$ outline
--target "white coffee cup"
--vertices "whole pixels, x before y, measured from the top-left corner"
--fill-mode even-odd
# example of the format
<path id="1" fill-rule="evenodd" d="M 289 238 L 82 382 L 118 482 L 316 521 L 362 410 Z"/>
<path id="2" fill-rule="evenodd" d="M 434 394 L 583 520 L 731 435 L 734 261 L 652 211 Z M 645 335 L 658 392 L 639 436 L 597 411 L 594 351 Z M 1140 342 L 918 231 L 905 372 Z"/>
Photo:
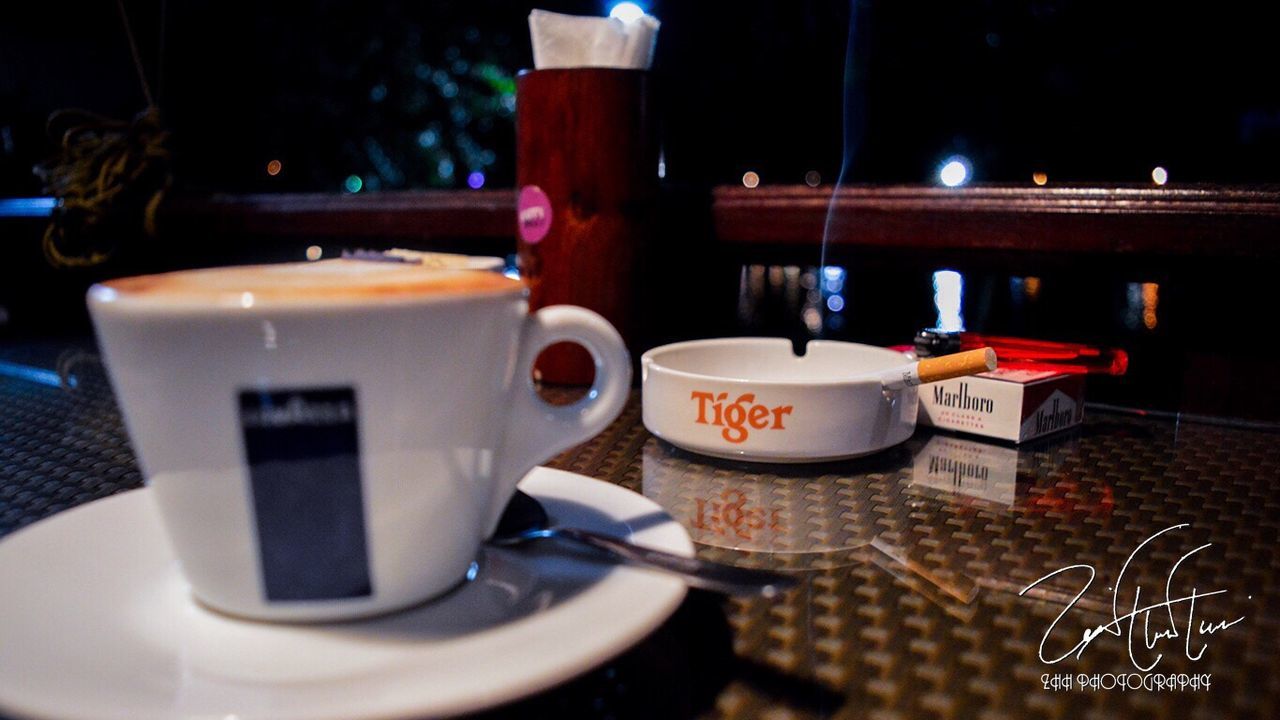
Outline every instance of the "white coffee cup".
<path id="1" fill-rule="evenodd" d="M 183 570 L 197 599 L 217 610 L 258 620 L 311 621 L 353 618 L 401 609 L 443 593 L 462 581 L 523 475 L 533 466 L 596 434 L 615 418 L 626 400 L 632 378 L 629 356 L 618 333 L 603 318 L 583 308 L 559 306 L 528 313 L 525 285 L 493 272 L 429 269 L 406 263 L 336 260 L 318 262 L 188 271 L 110 281 L 89 289 L 88 305 L 135 451 Z M 541 349 L 560 340 L 583 344 L 595 359 L 596 375 L 592 390 L 577 403 L 557 408 L 539 399 L 531 381 L 531 367 Z"/>

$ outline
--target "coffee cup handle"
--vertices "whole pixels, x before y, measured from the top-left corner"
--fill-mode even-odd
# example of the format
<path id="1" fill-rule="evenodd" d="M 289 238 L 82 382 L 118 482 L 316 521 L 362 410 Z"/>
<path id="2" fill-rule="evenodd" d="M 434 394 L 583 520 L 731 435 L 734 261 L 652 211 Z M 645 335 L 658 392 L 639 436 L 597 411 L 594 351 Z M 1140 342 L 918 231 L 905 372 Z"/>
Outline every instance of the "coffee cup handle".
<path id="1" fill-rule="evenodd" d="M 632 377 L 630 356 L 620 335 L 610 323 L 595 312 L 577 306 L 558 305 L 546 307 L 528 316 L 523 331 L 502 448 L 499 454 L 496 481 L 484 536 L 492 534 L 517 483 L 536 465 L 598 434 L 617 417 L 628 398 Z M 594 362 L 595 376 L 591 387 L 581 399 L 569 405 L 558 406 L 542 401 L 533 384 L 532 369 L 537 356 L 548 346 L 560 342 L 582 344 Z"/>

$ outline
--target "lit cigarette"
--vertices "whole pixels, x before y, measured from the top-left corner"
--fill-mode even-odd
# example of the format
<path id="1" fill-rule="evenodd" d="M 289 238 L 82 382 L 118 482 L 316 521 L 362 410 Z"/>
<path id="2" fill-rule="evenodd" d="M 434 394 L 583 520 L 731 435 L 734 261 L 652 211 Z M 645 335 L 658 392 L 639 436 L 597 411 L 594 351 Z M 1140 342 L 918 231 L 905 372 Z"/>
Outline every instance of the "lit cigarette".
<path id="1" fill-rule="evenodd" d="M 884 390 L 897 390 L 922 384 L 991 371 L 997 368 L 997 359 L 994 349 L 986 347 L 924 360 L 889 370 L 879 374 Z"/>

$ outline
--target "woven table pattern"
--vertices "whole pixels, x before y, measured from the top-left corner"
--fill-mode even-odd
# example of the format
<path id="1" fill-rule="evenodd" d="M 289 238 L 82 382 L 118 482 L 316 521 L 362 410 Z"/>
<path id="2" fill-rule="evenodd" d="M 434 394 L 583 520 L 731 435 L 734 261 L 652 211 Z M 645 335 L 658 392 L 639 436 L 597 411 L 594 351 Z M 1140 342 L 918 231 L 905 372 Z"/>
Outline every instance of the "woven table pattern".
<path id="1" fill-rule="evenodd" d="M 554 461 L 560 467 L 615 482 L 657 500 L 690 530 L 704 556 L 726 562 L 790 569 L 803 575 L 804 586 L 778 601 L 733 598 L 726 606 L 740 676 L 721 690 L 710 717 L 871 718 L 1277 717 L 1280 688 L 1278 645 L 1280 542 L 1280 438 L 1263 432 L 1107 415 L 1091 416 L 1083 427 L 1021 448 L 921 430 L 906 446 L 858 461 L 804 466 L 737 463 L 690 454 L 646 434 L 637 401 L 605 433 Z M 1020 598 L 1018 592 L 1047 573 L 1075 563 L 1093 565 L 1099 575 L 1064 625 L 1074 628 L 1109 622 L 1114 583 L 1129 554 L 1150 535 L 1184 522 L 1190 525 L 1151 542 L 1151 553 L 1130 565 L 1122 584 L 1161 594 L 1171 565 L 1183 554 L 1207 542 L 1213 545 L 1181 563 L 1178 578 L 1193 578 L 1196 588 L 1228 590 L 1213 606 L 1213 618 L 1245 621 L 1206 640 L 1210 646 L 1197 662 L 1186 659 L 1180 640 L 1166 644 L 1157 673 L 1211 674 L 1208 691 L 1049 690 L 1043 686 L 1045 674 L 1112 675 L 1136 673 L 1122 639 L 1103 635 L 1076 659 L 1049 666 L 1038 659 L 1038 648 L 1048 626 L 1084 585 L 1080 573 L 1052 578 Z M 1060 632 L 1048 657 L 1064 654 L 1072 643 Z M 1132 589 L 1120 594 L 1119 607 L 1132 609 Z"/>
<path id="2" fill-rule="evenodd" d="M 662 629 L 628 653 L 549 693 L 485 714 L 490 717 L 947 718 L 1280 718 L 1280 627 L 1280 494 L 1280 437 L 1263 432 L 1095 413 L 1082 428 L 1021 448 L 923 431 L 903 446 L 859 461 L 805 466 L 755 465 L 703 458 L 665 444 L 642 428 L 638 393 L 607 431 L 547 464 L 623 486 L 657 501 L 690 530 L 702 555 L 720 561 L 785 569 L 802 577 L 802 586 L 778 599 L 720 598 L 696 592 Z M 48 343 L 0 346 L 0 362 L 50 371 L 34 379 L 0 373 L 0 536 L 76 505 L 141 485 L 110 389 L 90 344 Z M 1187 552 L 1207 544 L 1179 565 L 1177 587 L 1227 591 L 1198 605 L 1197 619 L 1243 621 L 1211 635 L 1193 635 L 1192 647 L 1208 646 L 1197 661 L 1186 658 L 1183 637 L 1162 641 L 1158 673 L 1211 674 L 1208 690 L 1163 691 L 1045 688 L 1045 675 L 1136 674 L 1124 638 L 1103 634 L 1077 657 L 1048 666 L 1037 655 L 1046 630 L 1085 584 L 1081 573 L 1061 574 L 1019 597 L 1019 591 L 1048 573 L 1070 565 L 1091 564 L 1098 576 L 1069 611 L 1046 650 L 1063 655 L 1085 627 L 1110 621 L 1114 596 L 1124 613 L 1141 585 L 1144 602 L 1162 594 L 1171 567 Z M 1153 540 L 1116 587 L 1124 561 L 1148 536 L 1183 522 L 1190 525 Z"/>
<path id="3" fill-rule="evenodd" d="M 0 536 L 75 505 L 140 486 L 142 482 L 110 388 L 92 346 L 50 343 L 5 349 L 0 361 L 48 373 L 37 378 L 45 382 L 0 375 Z"/>

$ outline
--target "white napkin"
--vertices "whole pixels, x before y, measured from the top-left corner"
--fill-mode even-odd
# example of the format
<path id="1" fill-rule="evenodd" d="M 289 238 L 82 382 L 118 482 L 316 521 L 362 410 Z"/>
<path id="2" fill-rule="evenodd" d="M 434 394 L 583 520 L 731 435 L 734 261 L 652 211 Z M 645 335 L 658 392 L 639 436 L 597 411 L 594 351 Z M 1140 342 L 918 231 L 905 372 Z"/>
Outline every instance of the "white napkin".
<path id="1" fill-rule="evenodd" d="M 535 68 L 611 67 L 616 68 L 648 69 L 651 64 L 660 22 L 648 14 L 630 22 L 612 18 L 575 16 L 534 9 L 529 16 L 529 20 Z"/>

